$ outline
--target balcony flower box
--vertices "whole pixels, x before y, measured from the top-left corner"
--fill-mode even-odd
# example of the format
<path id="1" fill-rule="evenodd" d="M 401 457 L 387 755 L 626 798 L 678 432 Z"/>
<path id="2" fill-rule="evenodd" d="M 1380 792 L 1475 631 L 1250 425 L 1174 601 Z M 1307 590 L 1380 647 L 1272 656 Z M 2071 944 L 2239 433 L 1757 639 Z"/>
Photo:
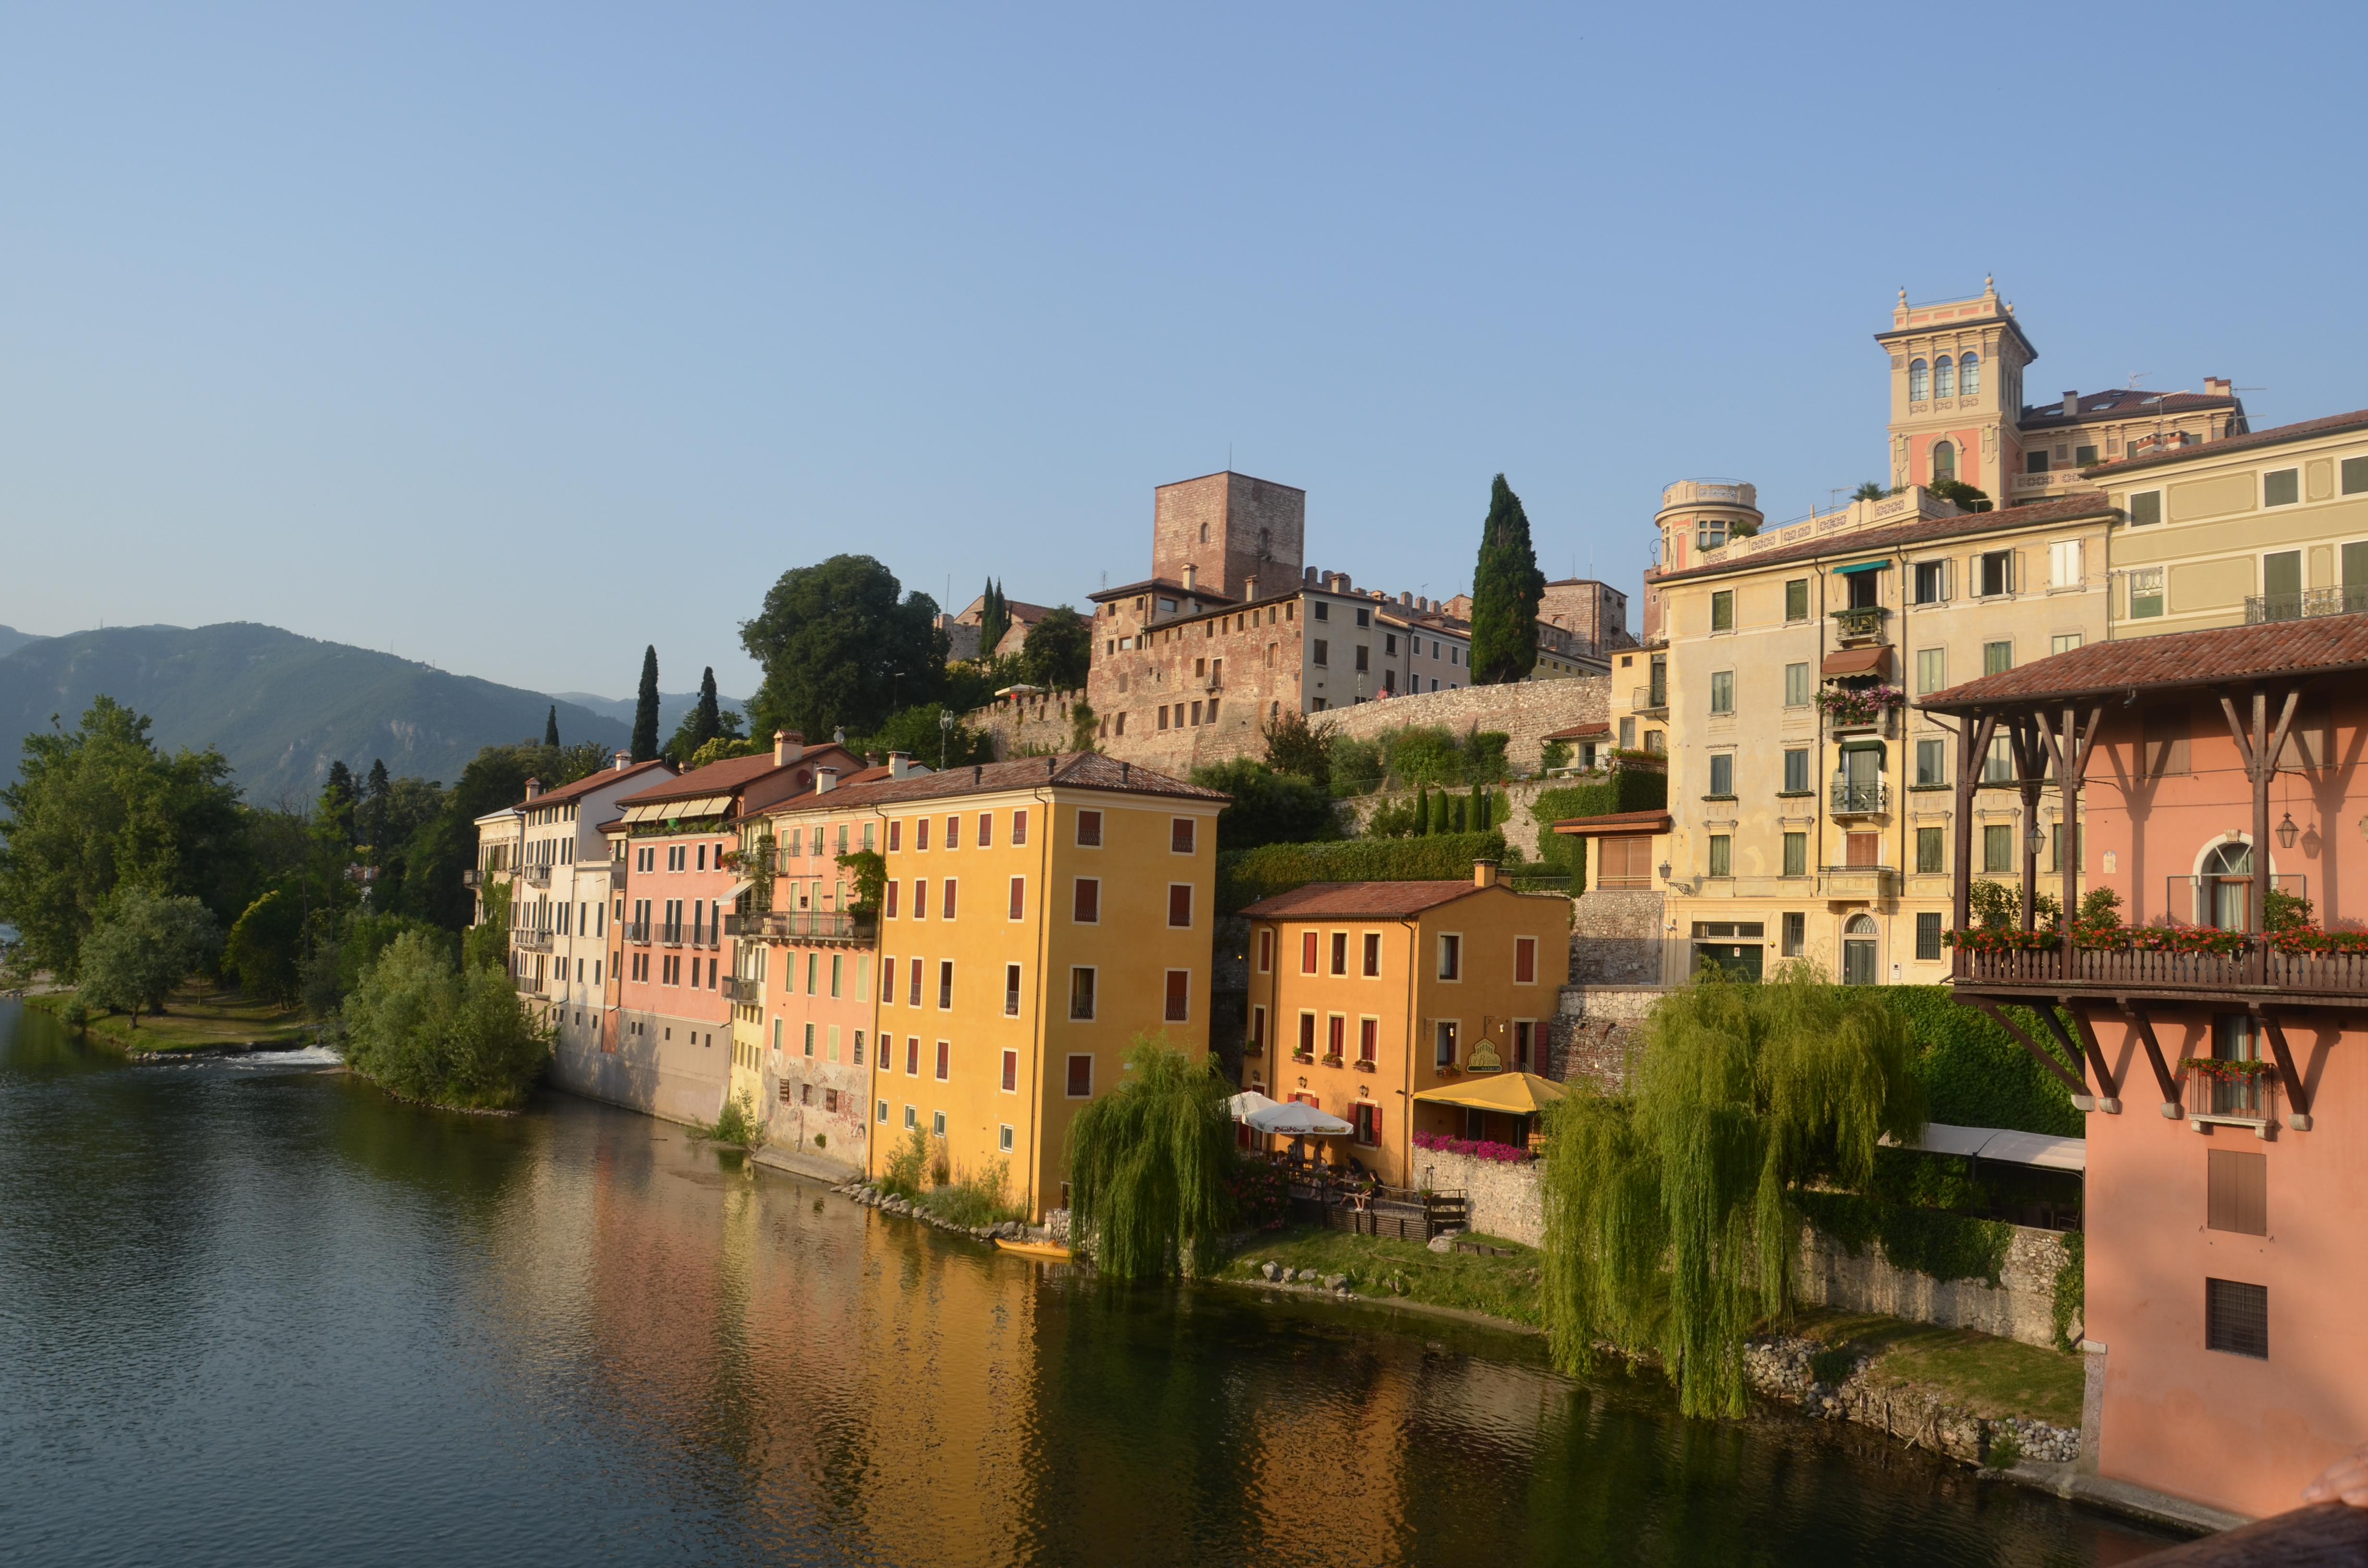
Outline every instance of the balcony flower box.
<path id="1" fill-rule="evenodd" d="M 1905 694 L 1899 687 L 1882 686 L 1856 688 L 1829 686 L 1821 687 L 1816 695 L 1816 706 L 1825 713 L 1830 725 L 1836 729 L 1877 726 L 1905 703 Z"/>
<path id="2" fill-rule="evenodd" d="M 1377 1073 L 1377 1066 L 1374 1061 L 1360 1059 L 1351 1064 L 1355 1071 L 1370 1074 Z"/>
<path id="3" fill-rule="evenodd" d="M 1292 1054 L 1292 1060 L 1298 1062 L 1312 1063 L 1315 1059 L 1312 1052 L 1294 1051 Z"/>
<path id="4" fill-rule="evenodd" d="M 1343 1059 L 1341 1055 L 1335 1053 L 1328 1053 L 1321 1059 L 1324 1065 L 1336 1068 L 1343 1066 Z"/>
<path id="5" fill-rule="evenodd" d="M 2128 928 L 2128 948 L 2140 951 L 2215 954 L 2225 956 L 2239 956 L 2250 950 L 2253 939 L 2246 933 L 2206 926 L 2150 926 Z"/>
<path id="6" fill-rule="evenodd" d="M 1531 1162 L 1535 1156 L 1527 1149 L 1493 1141 L 1463 1139 L 1417 1131 L 1412 1135 L 1413 1145 L 1422 1149 L 1453 1153 L 1497 1163 L 1520 1164 Z"/>
<path id="7" fill-rule="evenodd" d="M 2023 931 L 2018 928 L 1998 928 L 1979 927 L 1969 930 L 1942 932 L 1943 945 L 1978 952 L 1994 952 L 2018 950 L 2044 951 L 2060 946 L 2061 935 L 2052 930 Z"/>
<path id="8" fill-rule="evenodd" d="M 2275 1062 L 2270 1059 L 2233 1060 L 2215 1058 L 2184 1058 L 2178 1063 L 2181 1072 L 2210 1078 L 2222 1083 L 2240 1082 L 2272 1074 L 2277 1071 Z"/>
<path id="9" fill-rule="evenodd" d="M 2296 926 L 2271 931 L 2265 935 L 2271 950 L 2290 954 L 2324 954 L 2368 951 L 2368 931 L 2338 931 L 2305 926 Z"/>

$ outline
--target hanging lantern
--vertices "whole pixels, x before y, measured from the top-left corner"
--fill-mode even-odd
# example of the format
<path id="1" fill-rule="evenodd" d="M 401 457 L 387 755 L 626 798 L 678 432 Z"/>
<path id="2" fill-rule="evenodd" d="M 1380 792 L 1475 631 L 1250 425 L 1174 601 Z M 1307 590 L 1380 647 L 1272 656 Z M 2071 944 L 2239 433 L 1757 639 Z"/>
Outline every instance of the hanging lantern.
<path id="1" fill-rule="evenodd" d="M 2289 812 L 2283 814 L 2283 820 L 2275 830 L 2276 836 L 2282 847 L 2292 849 L 2298 839 L 2299 829 Z"/>

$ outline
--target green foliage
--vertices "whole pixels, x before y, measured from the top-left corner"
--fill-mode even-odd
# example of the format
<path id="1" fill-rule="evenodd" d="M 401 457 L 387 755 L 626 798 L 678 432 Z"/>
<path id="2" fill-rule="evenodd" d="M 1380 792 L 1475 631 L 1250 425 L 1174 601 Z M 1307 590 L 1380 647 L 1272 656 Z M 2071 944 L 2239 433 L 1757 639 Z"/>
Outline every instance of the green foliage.
<path id="1" fill-rule="evenodd" d="M 1029 681 L 1021 658 L 1017 653 L 997 658 L 960 662 L 948 665 L 941 705 L 960 713 L 971 713 L 996 700 L 996 694 L 1009 687 Z"/>
<path id="2" fill-rule="evenodd" d="M 1218 816 L 1218 845 L 1220 851 L 1247 849 L 1272 844 L 1326 841 L 1341 837 L 1339 824 L 1328 794 L 1304 778 L 1277 771 L 1265 763 L 1244 757 L 1192 769 L 1190 782 L 1231 795 L 1233 801 Z"/>
<path id="3" fill-rule="evenodd" d="M 230 929 L 222 957 L 223 973 L 245 994 L 284 1006 L 296 1002 L 300 993 L 304 933 L 302 911 L 298 897 L 287 888 L 273 888 L 251 903 Z"/>
<path id="4" fill-rule="evenodd" d="M 2072 1105 L 2068 1090 L 2018 1042 L 1984 1014 L 1954 1002 L 1947 986 L 1895 985 L 1873 990 L 1899 1016 L 1916 1050 L 1911 1069 L 1924 1086 L 1933 1119 L 1952 1124 L 1998 1128 L 2062 1136 L 2081 1136 L 2085 1119 Z M 2019 1008 L 2010 1012 L 2035 1040 L 2048 1040 L 2044 1026 Z M 2065 1026 L 2078 1039 L 2067 1017 Z"/>
<path id="5" fill-rule="evenodd" d="M 1138 1035 L 1127 1056 L 1127 1073 L 1117 1088 L 1088 1101 L 1071 1122 L 1065 1152 L 1071 1187 L 1073 1234 L 1089 1237 L 1099 1270 L 1112 1280 L 1133 1283 L 1201 1273 L 1212 1260 L 1212 1249 L 1230 1217 L 1227 1181 L 1237 1160 L 1224 1103 L 1232 1091 L 1212 1052 L 1198 1062 L 1159 1039 Z"/>
<path id="6" fill-rule="evenodd" d="M 979 657 L 985 659 L 993 657 L 1010 627 L 1008 601 L 999 584 L 989 578 L 985 588 L 979 633 Z"/>
<path id="7" fill-rule="evenodd" d="M 631 761 L 639 763 L 655 759 L 659 756 L 658 736 L 660 694 L 658 665 L 654 645 L 647 645 L 640 678 L 631 744 Z"/>
<path id="8" fill-rule="evenodd" d="M 882 906 L 887 877 L 886 862 L 882 854 L 872 850 L 858 849 L 837 855 L 836 863 L 852 873 L 856 895 L 849 911 L 859 914 L 876 914 Z"/>
<path id="9" fill-rule="evenodd" d="M 1539 826 L 1539 858 L 1542 863 L 1581 880 L 1586 874 L 1586 839 L 1552 833 L 1552 824 L 1556 821 L 1667 808 L 1668 774 L 1658 769 L 1625 768 L 1568 786 L 1542 790 L 1529 807 L 1531 818 Z M 1573 883 L 1572 892 L 1583 891 L 1583 880 Z"/>
<path id="10" fill-rule="evenodd" d="M 507 880 L 489 885 L 483 890 L 484 917 L 479 923 L 467 928 L 462 935 L 462 967 L 472 970 L 485 969 L 507 976 L 509 963 L 509 937 L 512 883 Z"/>
<path id="11" fill-rule="evenodd" d="M 1089 670 L 1093 628 L 1088 619 L 1065 604 L 1049 610 L 1026 634 L 1020 653 L 1030 682 L 1054 691 L 1078 690 L 1086 685 Z"/>
<path id="12" fill-rule="evenodd" d="M 164 756 L 149 738 L 150 720 L 101 695 L 71 733 L 61 730 L 53 714 L 51 731 L 26 735 L 17 779 L 1 790 L 0 921 L 17 927 L 22 964 L 70 981 L 78 975 L 83 942 L 118 887 L 137 883 L 160 894 L 197 896 L 221 922 L 233 918 L 245 903 L 249 846 L 227 762 L 214 750 Z"/>
<path id="13" fill-rule="evenodd" d="M 1808 1191 L 1794 1197 L 1804 1217 L 1818 1230 L 1843 1243 L 1853 1256 L 1861 1256 L 1870 1244 L 1879 1244 L 1884 1258 L 1892 1267 L 1921 1273 L 1941 1282 L 1975 1278 L 1995 1288 L 2015 1230 L 2010 1223 L 1844 1192 Z"/>
<path id="14" fill-rule="evenodd" d="M 930 1152 L 927 1135 L 917 1125 L 907 1130 L 907 1139 L 888 1156 L 878 1184 L 882 1190 L 910 1199 L 921 1198 L 930 1161 Z"/>
<path id="15" fill-rule="evenodd" d="M 196 970 L 210 962 L 222 942 L 220 928 L 210 911 L 196 898 L 186 895 L 160 895 L 136 884 L 120 888 L 105 903 L 82 946 L 79 994 L 90 1006 L 132 1014 L 135 1028 L 140 1010 L 160 1012 L 167 996 Z"/>
<path id="16" fill-rule="evenodd" d="M 547 746 L 556 749 L 561 745 L 556 713 L 556 706 L 554 702 L 549 709 L 547 718 L 543 744 Z"/>
<path id="17" fill-rule="evenodd" d="M 940 720 L 953 710 L 934 702 L 905 709 L 889 717 L 880 730 L 861 739 L 856 749 L 883 756 L 892 750 L 908 753 L 914 760 L 933 768 L 962 767 L 996 761 L 990 733 L 957 722 L 950 731 L 943 727 Z"/>
<path id="18" fill-rule="evenodd" d="M 919 1196 L 921 1205 L 947 1222 L 965 1228 L 978 1228 L 1024 1217 L 1024 1211 L 1009 1201 L 1007 1162 L 999 1158 L 988 1161 L 980 1170 L 956 1176 Z"/>
<path id="19" fill-rule="evenodd" d="M 679 764 L 686 772 L 709 766 L 713 763 L 743 756 L 755 756 L 771 749 L 767 744 L 752 738 L 717 735 L 704 742 Z"/>
<path id="20" fill-rule="evenodd" d="M 758 615 L 742 626 L 742 644 L 766 673 L 750 707 L 753 733 L 768 735 L 780 728 L 825 738 L 841 727 L 853 735 L 882 730 L 894 707 L 939 699 L 947 681 L 948 636 L 933 624 L 939 608 L 932 598 L 917 591 L 905 595 L 893 573 L 870 556 L 840 554 L 815 565 L 787 571 L 768 593 Z"/>
<path id="21" fill-rule="evenodd" d="M 1930 483 L 1925 487 L 1937 497 L 1952 502 L 1966 512 L 1986 512 L 1991 510 L 1993 504 L 1985 492 L 1966 483 L 1952 479 L 1941 479 Z"/>
<path id="22" fill-rule="evenodd" d="M 2059 1233 L 2058 1239 L 2066 1256 L 2055 1276 L 2053 1305 L 2055 1339 L 2059 1348 L 2070 1351 L 2078 1349 L 2078 1337 L 2085 1337 L 2085 1244 L 2082 1231 Z M 2072 1331 L 2076 1326 L 2084 1330 L 2083 1335 L 2076 1337 Z"/>
<path id="23" fill-rule="evenodd" d="M 2266 930 L 2275 932 L 2306 927 L 2312 924 L 2314 905 L 2312 901 L 2303 896 L 2278 889 L 2272 886 L 2264 902 L 2264 926 Z M 2091 892 L 2107 892 L 2111 890 L 2098 889 Z M 2083 906 L 2085 911 L 2088 901 L 2084 898 Z"/>
<path id="24" fill-rule="evenodd" d="M 1470 662 L 1474 684 L 1493 684 L 1526 678 L 1537 660 L 1536 619 L 1546 579 L 1538 567 L 1526 513 L 1501 474 L 1496 475 L 1474 579 Z"/>
<path id="25" fill-rule="evenodd" d="M 1543 1300 L 1554 1359 L 1572 1371 L 1590 1366 L 1597 1340 L 1659 1353 L 1689 1416 L 1743 1414 L 1743 1340 L 1757 1320 L 1788 1311 L 1799 1222 L 1794 1195 L 1812 1179 L 1861 1189 L 1872 1184 L 1879 1139 L 1914 1136 L 1925 1121 L 1921 1089 L 1908 1070 L 1909 1045 L 1896 1017 L 1864 989 L 1840 987 L 1795 964 L 1759 985 L 1729 984 L 1711 975 L 1661 999 L 1648 1022 L 1631 1098 L 1573 1095 L 1552 1108 L 1543 1183 L 1546 1242 Z"/>
<path id="26" fill-rule="evenodd" d="M 1510 737 L 1506 732 L 1478 731 L 1475 726 L 1466 732 L 1459 745 L 1463 766 L 1463 781 L 1474 784 L 1501 782 L 1512 777 L 1508 754 Z"/>
<path id="27" fill-rule="evenodd" d="M 1465 776 L 1464 760 L 1451 732 L 1440 725 L 1402 728 L 1378 737 L 1389 778 L 1400 787 L 1460 783 Z"/>
<path id="28" fill-rule="evenodd" d="M 1306 716 L 1295 710 L 1271 716 L 1261 727 L 1266 763 L 1274 771 L 1305 779 L 1319 790 L 1329 791 L 1332 780 L 1331 753 L 1334 743 L 1334 726 L 1329 721 L 1312 725 Z"/>
<path id="29" fill-rule="evenodd" d="M 1360 737 L 1338 736 L 1329 742 L 1327 769 L 1330 791 L 1338 799 L 1371 793 L 1383 788 L 1389 778 L 1382 744 L 1378 740 Z"/>
<path id="30" fill-rule="evenodd" d="M 2021 884 L 1975 878 L 1968 885 L 1968 904 L 1972 918 L 1981 928 L 2001 930 L 2021 928 Z M 2061 901 L 2044 889 L 2045 874 L 2033 902 L 2035 928 L 2050 931 L 2060 926 Z"/>
<path id="31" fill-rule="evenodd" d="M 1441 834 L 1485 833 L 1501 826 L 1508 808 L 1503 795 L 1478 785 L 1466 795 L 1457 796 L 1444 790 L 1433 795 L 1427 788 L 1418 788 L 1414 796 L 1378 808 L 1366 822 L 1363 831 L 1368 838 L 1415 837 Z"/>
<path id="32" fill-rule="evenodd" d="M 529 1016 L 505 972 L 472 963 L 455 970 L 437 941 L 416 930 L 401 933 L 369 969 L 345 1007 L 347 1064 L 401 1096 L 464 1108 L 511 1108 L 523 1102 L 551 1055 L 552 1033 Z"/>
<path id="33" fill-rule="evenodd" d="M 1097 717 L 1090 704 L 1081 699 L 1070 708 L 1071 731 L 1069 739 L 1070 750 L 1077 752 L 1089 752 L 1097 750 Z"/>
<path id="34" fill-rule="evenodd" d="M 733 1145 L 752 1152 L 766 1142 L 766 1128 L 757 1114 L 753 1096 L 746 1090 L 737 1095 L 727 1097 L 713 1123 L 694 1125 L 693 1135 L 705 1141 Z"/>
<path id="35" fill-rule="evenodd" d="M 1993 1432 L 1982 1458 L 1984 1467 L 2001 1471 L 2011 1470 L 2021 1461 L 2022 1454 L 2020 1436 L 2013 1427 L 2001 1426 Z"/>
<path id="36" fill-rule="evenodd" d="M 1476 858 L 1505 859 L 1507 848 L 1501 833 L 1492 832 L 1394 839 L 1359 838 L 1332 843 L 1276 844 L 1242 851 L 1220 852 L 1217 862 L 1217 896 L 1220 914 L 1231 915 L 1253 902 L 1317 881 L 1409 881 L 1469 879 Z"/>
<path id="37" fill-rule="evenodd" d="M 685 714 L 664 753 L 685 768 L 706 765 L 697 759 L 715 742 L 737 743 L 744 740 L 739 712 L 721 708 L 712 665 L 704 668 L 697 700 Z M 727 756 L 753 755 L 760 746 L 750 743 L 744 749 L 714 752 L 709 760 L 719 760 Z"/>
<path id="38" fill-rule="evenodd" d="M 1872 501 L 1884 499 L 1892 492 L 1881 483 L 1870 481 L 1863 483 L 1853 491 L 1850 497 L 1851 501 Z"/>
<path id="39" fill-rule="evenodd" d="M 1541 751 L 1540 767 L 1542 772 L 1549 772 L 1567 767 L 1572 754 L 1572 744 L 1565 740 L 1556 739 L 1543 742 Z"/>

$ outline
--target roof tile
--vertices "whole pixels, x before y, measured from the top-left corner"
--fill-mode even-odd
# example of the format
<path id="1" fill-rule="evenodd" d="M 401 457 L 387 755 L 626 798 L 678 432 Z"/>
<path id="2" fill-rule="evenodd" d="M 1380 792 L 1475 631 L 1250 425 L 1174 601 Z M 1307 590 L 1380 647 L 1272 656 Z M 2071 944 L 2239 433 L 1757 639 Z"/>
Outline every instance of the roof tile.
<path id="1" fill-rule="evenodd" d="M 2106 496 L 2100 492 L 2089 492 L 1998 510 L 1916 520 L 1851 532 L 1827 534 L 1803 543 L 1659 575 L 1654 582 L 1659 585 L 1819 558 L 1863 553 L 1951 538 L 2109 515 L 2112 509 Z"/>
<path id="2" fill-rule="evenodd" d="M 2089 645 L 1957 686 L 1922 699 L 1918 708 L 1956 711 L 2001 704 L 2224 682 L 2339 673 L 2368 668 L 2368 615 L 2349 614 L 2141 637 Z"/>
<path id="3" fill-rule="evenodd" d="M 2224 453 L 2368 427 L 2368 410 L 2359 410 L 2184 447 L 2168 449 L 2081 470 L 2084 478 L 2123 474 L 2157 466 L 2219 457 Z"/>

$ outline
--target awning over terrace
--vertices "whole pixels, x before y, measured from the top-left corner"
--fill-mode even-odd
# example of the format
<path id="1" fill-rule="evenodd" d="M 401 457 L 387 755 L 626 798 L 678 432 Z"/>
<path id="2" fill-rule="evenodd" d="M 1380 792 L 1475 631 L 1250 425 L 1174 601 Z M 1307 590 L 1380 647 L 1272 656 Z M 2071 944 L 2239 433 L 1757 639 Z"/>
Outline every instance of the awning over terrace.
<path id="1" fill-rule="evenodd" d="M 1442 1085 L 1413 1095 L 1416 1103 L 1445 1105 L 1509 1115 L 1528 1116 L 1538 1114 L 1545 1106 L 1565 1097 L 1567 1091 L 1563 1085 L 1529 1073 L 1518 1072 L 1494 1074 L 1481 1079 Z"/>
<path id="2" fill-rule="evenodd" d="M 2085 1138 L 2045 1135 L 2006 1130 L 1930 1123 L 1920 1142 L 1901 1145 L 1931 1153 L 1964 1156 L 2074 1172 L 2085 1171 Z"/>

